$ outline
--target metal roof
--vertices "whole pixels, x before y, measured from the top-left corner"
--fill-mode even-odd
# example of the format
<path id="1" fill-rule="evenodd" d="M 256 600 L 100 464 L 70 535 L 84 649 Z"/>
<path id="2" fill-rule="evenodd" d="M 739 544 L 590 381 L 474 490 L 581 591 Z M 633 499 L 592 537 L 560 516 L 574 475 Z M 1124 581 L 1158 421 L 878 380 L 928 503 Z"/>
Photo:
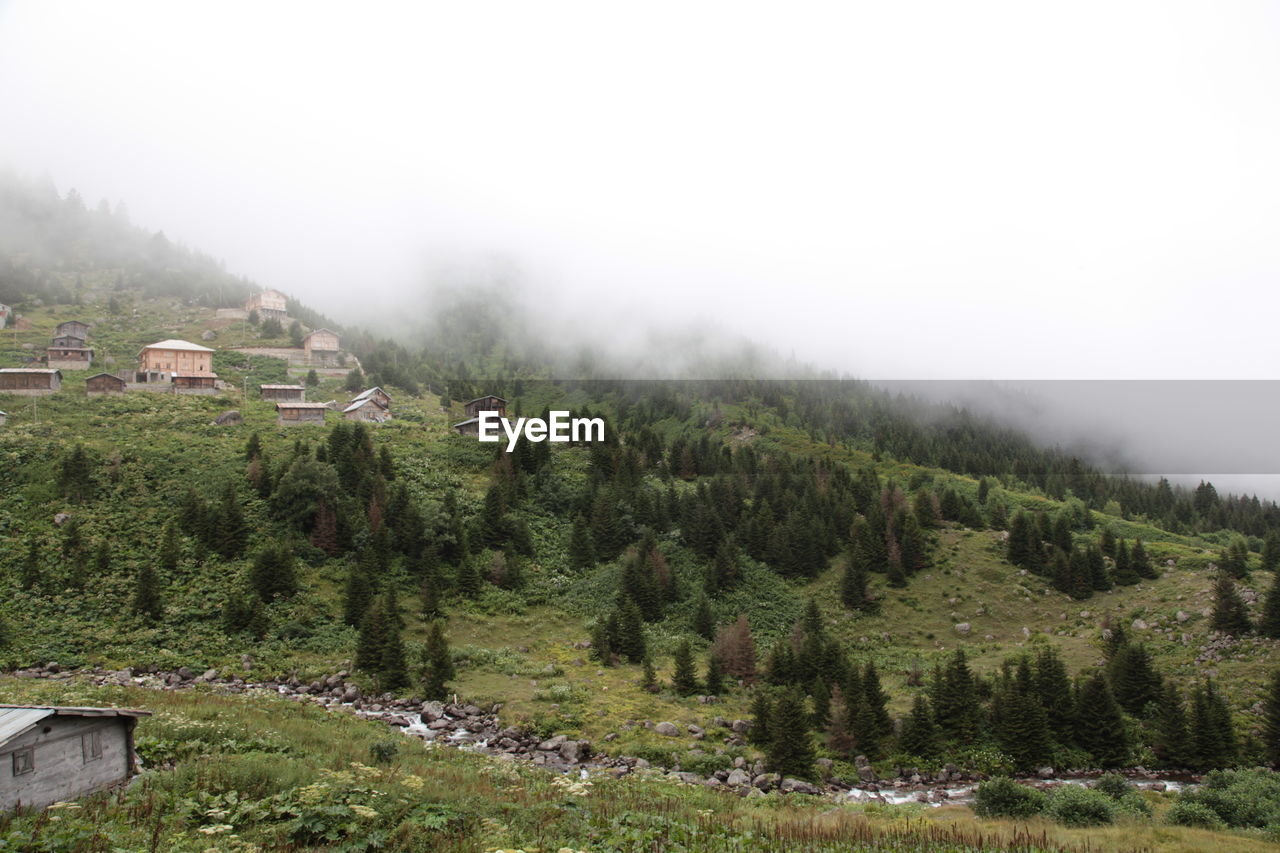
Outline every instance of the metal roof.
<path id="1" fill-rule="evenodd" d="M 494 399 L 504 403 L 508 402 L 506 399 L 499 396 L 490 394 L 475 398 L 463 405 L 469 405 L 483 400 Z"/>
<path id="2" fill-rule="evenodd" d="M 261 384 L 259 386 L 260 390 L 304 390 L 303 385 L 273 384 Z"/>
<path id="3" fill-rule="evenodd" d="M 0 373 L 15 373 L 28 374 L 32 373 L 39 374 L 52 374 L 56 373 L 60 374 L 60 371 L 56 369 L 38 368 L 0 368 Z"/>
<path id="4" fill-rule="evenodd" d="M 154 349 L 190 351 L 197 352 L 213 352 L 214 350 L 182 340 L 173 339 L 169 339 L 143 347 L 141 351 Z"/>
<path id="5" fill-rule="evenodd" d="M 371 397 L 375 392 L 379 392 L 390 398 L 391 395 L 379 387 L 375 386 L 362 392 L 351 400 L 351 402 L 363 401 Z"/>
<path id="6" fill-rule="evenodd" d="M 381 405 L 379 402 L 370 398 L 364 399 L 357 398 L 352 403 L 342 410 L 344 413 L 354 411 L 366 405 L 371 403 L 378 408 L 386 410 L 386 407 Z"/>
<path id="7" fill-rule="evenodd" d="M 119 716 L 133 718 L 150 715 L 150 711 L 110 708 L 67 706 L 36 706 L 0 705 L 0 746 L 23 733 L 39 722 L 51 716 L 113 717 Z"/>
<path id="8" fill-rule="evenodd" d="M 328 408 L 328 403 L 310 402 L 286 401 L 281 401 L 276 403 L 276 409 L 324 409 Z"/>
<path id="9" fill-rule="evenodd" d="M 172 371 L 171 376 L 178 378 L 217 378 L 217 374 L 212 372 L 190 372 Z"/>

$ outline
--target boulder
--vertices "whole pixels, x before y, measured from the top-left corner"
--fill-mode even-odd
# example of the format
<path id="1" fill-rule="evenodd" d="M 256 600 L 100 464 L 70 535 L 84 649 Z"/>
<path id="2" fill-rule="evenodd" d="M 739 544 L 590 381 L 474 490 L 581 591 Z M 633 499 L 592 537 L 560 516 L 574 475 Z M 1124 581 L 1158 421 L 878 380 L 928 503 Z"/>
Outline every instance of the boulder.
<path id="1" fill-rule="evenodd" d="M 750 775 L 742 769 L 735 768 L 734 770 L 730 771 L 726 779 L 726 783 L 731 786 L 740 787 L 745 786 L 750 784 L 752 780 Z"/>
<path id="2" fill-rule="evenodd" d="M 729 726 L 733 732 L 740 734 L 744 734 L 748 732 L 752 724 L 751 722 L 735 718 Z"/>
<path id="3" fill-rule="evenodd" d="M 559 750 L 562 745 L 569 739 L 564 735 L 557 735 L 538 744 L 538 749 L 545 751 L 554 751 Z"/>
<path id="4" fill-rule="evenodd" d="M 1037 769 L 1036 774 L 1039 779 L 1046 780 L 1052 779 L 1055 775 L 1055 771 L 1053 767 L 1049 766 L 1043 766 Z"/>
<path id="5" fill-rule="evenodd" d="M 215 425 L 223 426 L 234 425 L 239 425 L 243 423 L 243 418 L 240 412 L 236 410 L 228 410 L 219 415 L 214 421 Z"/>
<path id="6" fill-rule="evenodd" d="M 971 624 L 967 622 L 961 622 L 954 625 L 954 629 L 956 633 L 962 636 L 967 636 L 971 630 Z"/>
<path id="7" fill-rule="evenodd" d="M 785 792 L 815 795 L 820 793 L 819 789 L 810 783 L 789 777 L 782 780 L 779 787 L 781 791 Z"/>
<path id="8" fill-rule="evenodd" d="M 671 737 L 678 736 L 680 732 L 679 728 L 673 723 L 664 721 L 659 723 L 654 726 L 654 731 L 659 734 Z"/>

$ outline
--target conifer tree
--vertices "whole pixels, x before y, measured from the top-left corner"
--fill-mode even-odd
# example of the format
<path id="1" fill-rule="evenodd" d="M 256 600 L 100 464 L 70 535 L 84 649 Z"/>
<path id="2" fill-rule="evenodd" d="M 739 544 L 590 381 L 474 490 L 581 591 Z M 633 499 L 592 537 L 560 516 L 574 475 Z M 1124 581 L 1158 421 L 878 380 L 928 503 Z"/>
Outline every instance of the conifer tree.
<path id="1" fill-rule="evenodd" d="M 815 755 L 804 697 L 798 689 L 792 688 L 782 691 L 772 709 L 769 725 L 770 741 L 767 751 L 766 767 L 782 776 L 803 779 L 812 777 Z"/>
<path id="2" fill-rule="evenodd" d="M 643 619 L 638 607 L 633 600 L 628 598 L 618 607 L 616 621 L 616 634 L 609 637 L 609 644 L 612 650 L 631 663 L 641 663 L 645 657 L 647 649 L 643 625 Z"/>
<path id="3" fill-rule="evenodd" d="M 719 659 L 712 653 L 708 657 L 704 687 L 708 696 L 718 696 L 724 693 L 724 672 Z"/>
<path id="4" fill-rule="evenodd" d="M 102 578 L 111 573 L 112 559 L 112 553 L 109 541 L 104 539 L 99 542 L 94 555 L 94 573 L 97 578 Z"/>
<path id="5" fill-rule="evenodd" d="M 1077 721 L 1076 742 L 1091 754 L 1102 768 L 1124 767 L 1128 760 L 1130 749 L 1121 711 L 1104 676 L 1100 673 L 1096 673 L 1083 682 L 1079 692 L 1077 707 L 1083 716 Z"/>
<path id="6" fill-rule="evenodd" d="M 455 673 L 448 641 L 444 633 L 442 620 L 431 621 L 423 652 L 424 675 L 423 684 L 423 693 L 426 698 L 439 701 L 447 698 L 449 690 L 447 682 L 453 678 Z"/>
<path id="7" fill-rule="evenodd" d="M 163 616 L 163 604 L 160 588 L 160 581 L 152 565 L 148 562 L 143 564 L 136 577 L 132 600 L 132 609 L 134 613 L 151 621 L 157 621 Z"/>
<path id="8" fill-rule="evenodd" d="M 297 591 L 297 584 L 295 562 L 292 552 L 287 546 L 268 545 L 256 556 L 249 573 L 249 584 L 266 603 L 277 597 L 289 597 Z"/>
<path id="9" fill-rule="evenodd" d="M 1085 547 L 1085 553 L 1088 565 L 1091 586 L 1094 591 L 1110 591 L 1113 586 L 1111 578 L 1108 574 L 1102 552 L 1097 546 L 1090 544 Z"/>
<path id="10" fill-rule="evenodd" d="M 1100 531 L 1099 538 L 1099 548 L 1103 555 L 1114 558 L 1117 541 L 1114 533 L 1110 527 L 1105 527 Z"/>
<path id="11" fill-rule="evenodd" d="M 419 589 L 420 603 L 420 612 L 425 619 L 436 619 L 443 615 L 441 605 L 441 581 L 438 569 L 432 560 L 428 567 L 424 569 Z"/>
<path id="12" fill-rule="evenodd" d="M 1265 537 L 1261 560 L 1261 566 L 1262 570 L 1274 571 L 1280 568 L 1280 529 L 1272 529 Z"/>
<path id="13" fill-rule="evenodd" d="M 887 710 L 888 696 L 882 688 L 878 672 L 873 662 L 868 661 L 863 669 L 861 677 L 862 696 L 860 705 L 867 713 L 871 723 L 870 736 L 878 741 L 892 733 L 892 724 Z"/>
<path id="14" fill-rule="evenodd" d="M 1145 579 L 1154 579 L 1159 576 L 1141 538 L 1135 540 L 1130 553 L 1130 561 L 1133 569 L 1138 576 Z"/>
<path id="15" fill-rule="evenodd" d="M 1045 710 L 1052 735 L 1060 743 L 1068 743 L 1074 734 L 1074 712 L 1071 686 L 1065 665 L 1055 648 L 1049 647 L 1038 651 L 1033 668 L 1033 681 L 1035 691 L 1041 705 Z"/>
<path id="16" fill-rule="evenodd" d="M 1191 753 L 1197 769 L 1204 770 L 1228 767 L 1234 763 L 1237 757 L 1237 744 L 1230 712 L 1225 701 L 1210 679 L 1196 687 L 1192 694 L 1191 733 Z"/>
<path id="17" fill-rule="evenodd" d="M 855 610 L 863 610 L 868 609 L 870 602 L 868 592 L 868 573 L 866 567 L 861 561 L 855 549 L 851 549 L 842 577 L 841 586 L 841 600 L 846 607 Z"/>
<path id="18" fill-rule="evenodd" d="M 1266 759 L 1273 768 L 1280 767 L 1280 668 L 1273 671 L 1263 703 L 1264 715 L 1262 733 L 1262 745 Z"/>
<path id="19" fill-rule="evenodd" d="M 356 668 L 369 673 L 376 674 L 381 665 L 383 651 L 390 629 L 383 601 L 380 599 L 373 602 L 367 609 L 360 623 L 354 663 Z"/>
<path id="20" fill-rule="evenodd" d="M 1153 667 L 1150 655 L 1145 646 L 1137 643 L 1127 643 L 1112 656 L 1107 667 L 1110 682 L 1115 699 L 1124 710 L 1137 717 L 1144 713 L 1147 705 L 1158 701 L 1162 691 L 1162 680 Z"/>
<path id="21" fill-rule="evenodd" d="M 262 454 L 261 440 L 258 432 L 254 431 L 246 443 L 244 454 L 245 461 L 251 461 L 259 458 Z"/>
<path id="22" fill-rule="evenodd" d="M 980 711 L 973 674 L 968 666 L 964 650 L 957 649 L 945 667 L 939 672 L 934 684 L 932 702 L 936 722 L 944 737 L 960 743 L 970 742 L 976 737 Z"/>
<path id="23" fill-rule="evenodd" d="M 92 464 L 82 445 L 78 444 L 63 457 L 58 478 L 58 488 L 63 497 L 74 503 L 80 504 L 92 499 L 96 486 L 93 476 Z"/>
<path id="24" fill-rule="evenodd" d="M 1003 687 L 999 700 L 999 710 L 997 732 L 999 741 L 1004 752 L 1010 756 L 1019 770 L 1028 771 L 1045 763 L 1050 758 L 1049 725 L 1047 715 L 1034 690 L 1030 664 L 1024 659 L 1019 663 L 1016 676 Z"/>
<path id="25" fill-rule="evenodd" d="M 914 698 L 911 712 L 902 722 L 899 743 L 900 750 L 908 755 L 925 759 L 933 758 L 938 753 L 938 742 L 937 733 L 927 699 L 918 693 Z"/>
<path id="26" fill-rule="evenodd" d="M 1219 557 L 1220 569 L 1227 574 L 1234 578 L 1241 579 L 1247 577 L 1249 572 L 1248 563 L 1248 546 L 1244 539 L 1238 535 L 1233 537 L 1226 549 L 1221 552 Z"/>
<path id="27" fill-rule="evenodd" d="M 1155 721 L 1154 741 L 1152 747 L 1162 766 L 1169 768 L 1187 768 L 1192 762 L 1190 751 L 1190 741 L 1186 711 L 1181 693 L 1173 682 L 1169 680 L 1163 687 Z"/>
<path id="28" fill-rule="evenodd" d="M 28 591 L 35 590 L 41 583 L 43 574 L 39 543 L 33 536 L 28 541 L 27 551 L 20 570 L 20 583 L 23 589 Z"/>
<path id="29" fill-rule="evenodd" d="M 1257 626 L 1260 634 L 1266 637 L 1280 639 L 1280 574 L 1273 579 L 1265 599 L 1262 613 Z"/>
<path id="30" fill-rule="evenodd" d="M 473 599 L 479 596 L 482 582 L 473 559 L 464 558 L 458 567 L 456 582 L 458 593 L 466 598 Z"/>
<path id="31" fill-rule="evenodd" d="M 852 709 L 841 687 L 837 685 L 832 689 L 828 702 L 827 722 L 825 726 L 828 749 L 846 758 L 852 756 L 855 744 L 852 732 Z"/>
<path id="32" fill-rule="evenodd" d="M 1133 565 L 1130 551 L 1124 539 L 1119 539 L 1115 545 L 1114 551 L 1115 555 L 1114 559 L 1115 563 L 1113 573 L 1115 584 L 1122 586 L 1131 586 L 1137 584 L 1140 579 Z"/>
<path id="33" fill-rule="evenodd" d="M 709 640 L 715 636 L 715 619 L 711 609 L 710 602 L 706 594 L 701 594 L 695 609 L 691 627 L 696 634 Z"/>
<path id="34" fill-rule="evenodd" d="M 698 690 L 698 684 L 691 647 L 687 640 L 683 640 L 677 646 L 674 653 L 673 661 L 674 669 L 672 683 L 673 688 L 678 695 L 685 696 L 694 695 Z"/>
<path id="35" fill-rule="evenodd" d="M 362 622 L 373 595 L 373 584 L 366 567 L 361 563 L 355 563 L 349 570 L 344 589 L 344 602 L 343 619 L 346 624 L 358 627 Z"/>
<path id="36" fill-rule="evenodd" d="M 713 652 L 721 662 L 725 672 L 732 677 L 745 680 L 752 680 L 756 675 L 756 650 L 749 623 L 745 614 L 741 614 L 732 625 L 720 627 L 713 645 Z"/>
<path id="37" fill-rule="evenodd" d="M 227 482 L 217 514 L 215 551 L 225 559 L 234 559 L 242 554 L 248 539 L 248 527 L 239 504 L 234 483 Z"/>
<path id="38" fill-rule="evenodd" d="M 389 623 L 386 637 L 384 641 L 378 668 L 378 682 L 381 689 L 387 691 L 396 691 L 409 685 L 409 677 L 400 627 L 394 619 Z"/>
<path id="39" fill-rule="evenodd" d="M 573 522 L 569 551 L 570 566 L 578 570 L 585 570 L 595 565 L 596 561 L 595 550 L 588 524 L 584 516 L 578 515 Z"/>
<path id="40" fill-rule="evenodd" d="M 1233 636 L 1242 636 L 1252 629 L 1246 606 L 1237 589 L 1231 575 L 1226 572 L 1220 572 L 1215 586 L 1213 611 L 1211 621 L 1212 630 Z"/>
<path id="41" fill-rule="evenodd" d="M 644 659 L 643 664 L 641 688 L 647 692 L 653 693 L 658 691 L 659 687 L 656 673 L 650 656 L 646 655 Z"/>
<path id="42" fill-rule="evenodd" d="M 711 594 L 732 589 L 738 582 L 740 575 L 739 554 L 731 538 L 726 537 L 717 546 L 715 557 L 706 576 L 706 589 Z"/>
<path id="43" fill-rule="evenodd" d="M 754 745 L 765 749 L 771 744 L 772 738 L 770 724 L 773 714 L 773 697 L 769 689 L 762 687 L 758 687 L 753 696 L 751 706 L 752 723 L 747 734 L 747 740 Z"/>

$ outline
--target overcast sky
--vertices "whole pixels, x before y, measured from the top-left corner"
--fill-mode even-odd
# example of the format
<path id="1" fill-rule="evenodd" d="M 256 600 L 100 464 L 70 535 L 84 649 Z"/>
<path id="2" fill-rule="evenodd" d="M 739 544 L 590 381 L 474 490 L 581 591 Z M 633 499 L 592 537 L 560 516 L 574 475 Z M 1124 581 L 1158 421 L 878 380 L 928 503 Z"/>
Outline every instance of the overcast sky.
<path id="1" fill-rule="evenodd" d="M 419 287 L 426 270 L 445 260 L 496 256 L 572 304 L 588 297 L 669 318 L 716 314 L 723 325 L 835 368 L 870 377 L 1276 377 L 1280 266 L 1280 4 L 1219 2 L 746 4 L 474 3 L 406 4 L 43 2 L 0 4 L 0 160 L 96 199 L 127 200 L 133 219 L 225 259 L 230 269 L 342 313 Z"/>

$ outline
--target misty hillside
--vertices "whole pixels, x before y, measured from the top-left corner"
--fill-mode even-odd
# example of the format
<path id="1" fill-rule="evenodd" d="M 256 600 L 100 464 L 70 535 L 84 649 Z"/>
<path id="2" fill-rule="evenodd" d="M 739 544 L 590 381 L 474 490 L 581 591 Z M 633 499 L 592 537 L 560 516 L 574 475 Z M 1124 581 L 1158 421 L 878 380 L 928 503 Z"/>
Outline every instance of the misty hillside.
<path id="1" fill-rule="evenodd" d="M 59 322 L 83 319 L 100 363 L 64 374 L 58 393 L 31 399 L 1 392 L 0 603 L 6 669 L 46 678 L 60 670 L 212 673 L 210 681 L 254 678 L 291 689 L 343 673 L 339 695 L 370 713 L 418 709 L 427 700 L 500 707 L 495 727 L 587 742 L 597 758 L 634 760 L 718 780 L 742 763 L 830 792 L 956 767 L 957 778 L 1140 767 L 1194 773 L 1274 761 L 1279 744 L 1264 706 L 1267 677 L 1280 661 L 1280 599 L 1272 577 L 1280 559 L 1280 508 L 1271 502 L 1108 475 L 1019 431 L 960 409 L 897 397 L 857 381 L 755 377 L 714 380 L 620 378 L 606 355 L 529 343 L 518 293 L 443 294 L 422 334 L 401 339 L 333 322 L 290 299 L 286 323 L 233 313 L 258 287 L 224 272 L 216 262 L 49 187 L 8 179 L 0 187 L 0 298 L 20 319 L 0 334 L 0 367 L 19 367 L 42 354 Z M 133 367 L 140 348 L 170 337 L 207 345 L 222 386 L 207 397 L 131 390 L 116 396 L 86 397 L 88 376 Z M 468 399 L 501 395 L 515 418 L 561 409 L 606 420 L 606 441 L 565 445 L 521 441 L 510 454 L 455 431 Z M 331 409 L 316 426 L 282 426 L 258 384 L 303 384 L 307 400 L 340 404 L 376 385 L 391 394 L 390 421 L 350 422 Z M 341 331 L 342 353 L 320 370 L 291 361 L 301 335 L 323 325 Z M 163 758 L 180 774 L 198 758 L 179 751 Z M 296 738 L 315 737 L 301 717 Z M 233 409 L 243 423 L 215 423 Z"/>

